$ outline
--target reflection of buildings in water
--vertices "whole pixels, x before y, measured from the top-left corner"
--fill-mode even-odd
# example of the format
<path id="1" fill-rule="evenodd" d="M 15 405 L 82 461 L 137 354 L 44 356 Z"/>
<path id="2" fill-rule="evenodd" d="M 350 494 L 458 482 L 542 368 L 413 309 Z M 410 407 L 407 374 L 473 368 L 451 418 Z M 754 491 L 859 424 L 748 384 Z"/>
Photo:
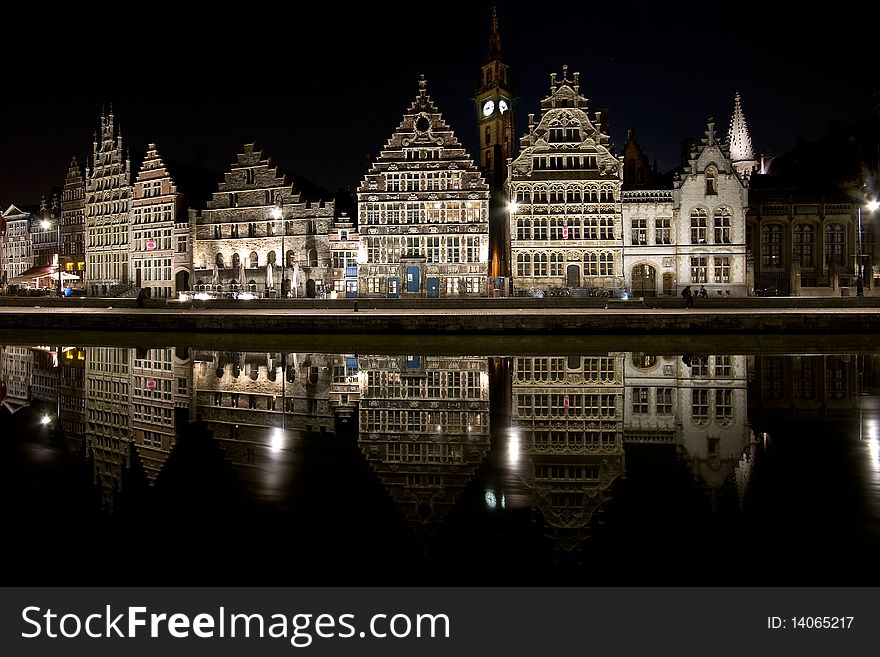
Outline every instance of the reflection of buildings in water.
<path id="1" fill-rule="evenodd" d="M 0 350 L 0 401 L 11 414 L 31 403 L 31 386 L 33 367 L 33 352 L 27 347 L 7 345 Z"/>
<path id="2" fill-rule="evenodd" d="M 191 374 L 191 360 L 188 355 L 170 348 L 136 349 L 130 351 L 131 367 L 130 400 L 132 437 L 140 461 L 150 484 L 155 483 L 157 476 L 161 472 L 176 441 L 176 408 L 187 408 Z"/>
<path id="3" fill-rule="evenodd" d="M 123 473 L 130 466 L 131 450 L 130 372 L 130 350 L 126 348 L 104 347 L 87 347 L 86 352 L 85 388 L 86 444 L 93 463 L 95 484 L 100 486 L 102 507 L 111 511 L 122 486 Z"/>
<path id="4" fill-rule="evenodd" d="M 358 358 L 354 355 L 329 355 L 332 378 L 329 391 L 330 404 L 336 416 L 343 422 L 348 422 L 357 410 L 360 393 L 360 385 L 358 375 Z"/>
<path id="5" fill-rule="evenodd" d="M 408 520 L 422 527 L 442 521 L 489 451 L 489 392 L 487 359 L 478 357 L 415 356 L 359 356 L 358 375 L 360 383 L 359 444 L 368 461 Z"/>
<path id="6" fill-rule="evenodd" d="M 756 356 L 753 385 L 755 393 L 752 397 L 752 407 L 760 417 L 767 413 L 790 420 L 831 421 L 850 419 L 852 409 L 857 408 L 860 388 L 859 371 L 860 356 L 844 354 L 840 355 L 767 356 Z"/>
<path id="7" fill-rule="evenodd" d="M 532 496 L 532 505 L 540 510 L 549 527 L 549 534 L 555 544 L 567 550 L 575 548 L 589 533 L 589 521 L 607 499 L 609 488 L 614 480 L 624 473 L 623 426 L 623 356 L 613 354 L 606 357 L 518 357 L 514 359 L 513 384 L 513 427 L 518 432 L 523 456 L 521 475 Z"/>
<path id="8" fill-rule="evenodd" d="M 63 347 L 60 363 L 61 424 L 70 455 L 75 459 L 80 458 L 83 445 L 86 424 L 85 401 L 85 363 L 86 353 L 84 348 Z"/>
<path id="9" fill-rule="evenodd" d="M 735 469 L 740 466 L 750 433 L 746 412 L 747 358 L 743 356 L 722 355 L 673 357 L 633 353 L 626 360 L 625 381 L 626 381 L 624 439 L 627 444 L 641 443 L 674 445 L 682 449 L 689 466 L 708 491 L 713 506 L 722 487 L 743 477 Z"/>
<path id="10" fill-rule="evenodd" d="M 310 353 L 266 353 L 198 351 L 194 354 L 193 388 L 195 392 L 196 413 L 220 443 L 228 459 L 233 463 L 255 493 L 276 498 L 290 473 L 290 463 L 284 454 L 292 447 L 294 438 L 305 433 L 335 433 L 335 420 L 329 399 L 332 356 Z"/>

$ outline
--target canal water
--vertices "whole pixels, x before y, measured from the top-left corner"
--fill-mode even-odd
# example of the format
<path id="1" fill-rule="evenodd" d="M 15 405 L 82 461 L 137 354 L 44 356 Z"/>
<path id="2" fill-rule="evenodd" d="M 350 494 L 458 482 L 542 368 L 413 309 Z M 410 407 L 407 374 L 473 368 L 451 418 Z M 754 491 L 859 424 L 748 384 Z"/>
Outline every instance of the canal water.
<path id="1" fill-rule="evenodd" d="M 4 523 L 3 553 L 7 584 L 442 585 L 859 585 L 880 583 L 875 556 L 880 546 L 880 359 L 876 353 L 728 353 L 719 348 L 683 353 L 586 350 L 556 353 L 550 339 L 505 353 L 472 355 L 406 343 L 407 353 L 371 352 L 369 341 L 351 353 L 237 350 L 208 344 L 163 347 L 6 344 L 0 351 L 0 498 Z"/>

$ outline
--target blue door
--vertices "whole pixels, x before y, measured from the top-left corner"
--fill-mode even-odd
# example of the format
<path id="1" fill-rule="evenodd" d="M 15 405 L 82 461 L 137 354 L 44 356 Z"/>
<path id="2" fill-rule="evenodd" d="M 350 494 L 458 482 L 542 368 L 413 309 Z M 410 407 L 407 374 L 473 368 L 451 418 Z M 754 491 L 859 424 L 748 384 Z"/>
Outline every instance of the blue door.
<path id="1" fill-rule="evenodd" d="M 436 277 L 426 278 L 427 296 L 430 298 L 435 298 L 439 297 L 439 283 L 440 279 Z"/>
<path id="2" fill-rule="evenodd" d="M 407 266 L 406 271 L 406 292 L 420 292 L 420 274 L 418 266 Z"/>
<path id="3" fill-rule="evenodd" d="M 398 278 L 388 278 L 388 298 L 399 298 L 400 288 L 400 282 Z"/>

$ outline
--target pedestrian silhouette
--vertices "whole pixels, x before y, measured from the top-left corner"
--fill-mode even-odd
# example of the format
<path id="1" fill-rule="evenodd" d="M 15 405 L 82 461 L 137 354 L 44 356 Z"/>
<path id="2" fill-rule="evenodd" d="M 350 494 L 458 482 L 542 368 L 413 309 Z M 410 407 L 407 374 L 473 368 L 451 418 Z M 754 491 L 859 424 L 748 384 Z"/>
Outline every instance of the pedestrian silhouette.
<path id="1" fill-rule="evenodd" d="M 681 295 L 685 301 L 685 307 L 688 308 L 692 307 L 694 302 L 694 297 L 689 284 L 682 290 Z"/>
<path id="2" fill-rule="evenodd" d="M 708 298 L 708 293 L 704 286 L 702 285 L 701 284 L 699 292 L 698 290 L 698 296 L 701 298 Z"/>

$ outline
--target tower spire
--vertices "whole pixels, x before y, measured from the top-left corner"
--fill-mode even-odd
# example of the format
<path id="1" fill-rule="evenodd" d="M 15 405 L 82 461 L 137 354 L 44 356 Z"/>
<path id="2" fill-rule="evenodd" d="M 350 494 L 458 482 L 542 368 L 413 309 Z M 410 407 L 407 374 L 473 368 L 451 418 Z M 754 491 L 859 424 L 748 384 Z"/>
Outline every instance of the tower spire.
<path id="1" fill-rule="evenodd" d="M 728 137 L 728 141 L 731 160 L 734 167 L 740 175 L 750 175 L 757 167 L 757 162 L 745 118 L 742 110 L 740 94 L 738 90 L 735 95 L 735 102 Z"/>
<path id="2" fill-rule="evenodd" d="M 498 25 L 497 8 L 493 6 L 489 48 L 486 59 L 486 63 L 494 61 L 501 61 L 501 50 L 500 37 Z"/>

